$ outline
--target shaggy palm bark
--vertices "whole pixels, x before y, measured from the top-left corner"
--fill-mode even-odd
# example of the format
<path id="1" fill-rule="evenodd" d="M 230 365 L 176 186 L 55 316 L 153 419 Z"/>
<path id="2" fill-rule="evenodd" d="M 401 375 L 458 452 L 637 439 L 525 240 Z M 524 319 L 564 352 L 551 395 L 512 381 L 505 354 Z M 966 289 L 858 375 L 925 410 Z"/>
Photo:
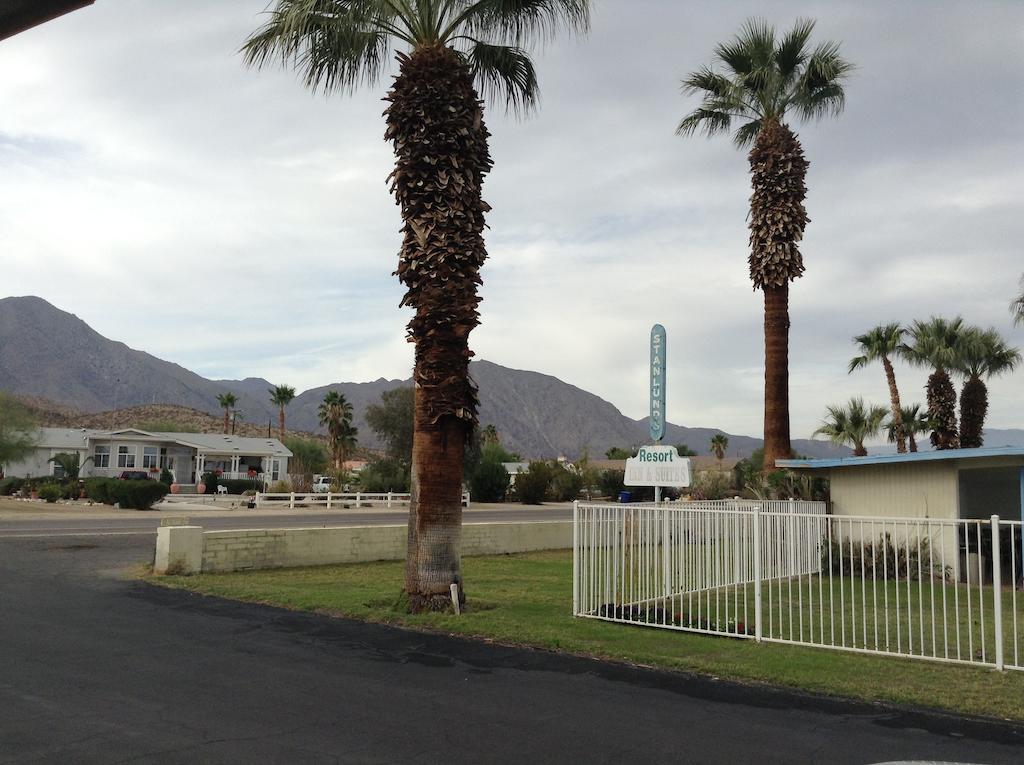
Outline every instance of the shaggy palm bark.
<path id="1" fill-rule="evenodd" d="M 229 418 L 229 411 L 226 407 L 224 413 L 223 429 L 225 434 L 228 434 L 230 425 Z"/>
<path id="2" fill-rule="evenodd" d="M 282 444 L 285 438 L 285 412 L 283 404 L 279 409 L 279 438 Z"/>
<path id="3" fill-rule="evenodd" d="M 892 425 L 896 439 L 898 453 L 906 453 L 907 449 L 906 429 L 902 419 L 901 404 L 892 363 L 884 354 L 882 360 L 890 392 Z"/>
<path id="4" fill-rule="evenodd" d="M 791 457 L 788 376 L 790 318 L 788 308 L 789 282 L 801 276 L 804 268 L 798 245 L 808 220 L 803 202 L 806 195 L 805 178 L 808 165 L 796 136 L 788 127 L 776 121 L 768 121 L 761 130 L 749 155 L 752 180 L 752 194 L 750 200 L 750 275 L 755 287 L 764 290 L 765 308 L 765 413 L 764 418 L 765 470 L 774 470 L 776 460 Z"/>
<path id="5" fill-rule="evenodd" d="M 983 428 L 985 419 L 987 415 L 987 386 L 978 376 L 972 376 L 965 383 L 960 395 L 960 448 L 978 448 L 983 446 Z"/>
<path id="6" fill-rule="evenodd" d="M 450 584 L 458 584 L 460 600 L 464 600 L 461 578 L 461 492 L 465 439 L 476 423 L 477 391 L 469 376 L 468 334 L 479 323 L 477 286 L 481 283 L 479 271 L 487 255 L 482 235 L 488 208 L 481 195 L 483 179 L 491 167 L 483 109 L 467 66 L 449 49 L 438 46 L 399 55 L 400 72 L 388 97 L 386 140 L 393 141 L 396 157 L 391 189 L 402 209 L 403 239 L 397 274 L 407 290 L 402 302 L 416 311 L 408 327 L 409 340 L 415 344 L 414 430 L 405 586 L 412 612 L 451 608 Z"/>
<path id="7" fill-rule="evenodd" d="M 929 376 L 926 387 L 927 404 L 931 420 L 934 424 L 930 439 L 933 446 L 938 450 L 955 449 L 959 447 L 956 412 L 956 395 L 954 387 L 948 373 L 942 368 L 936 370 Z"/>

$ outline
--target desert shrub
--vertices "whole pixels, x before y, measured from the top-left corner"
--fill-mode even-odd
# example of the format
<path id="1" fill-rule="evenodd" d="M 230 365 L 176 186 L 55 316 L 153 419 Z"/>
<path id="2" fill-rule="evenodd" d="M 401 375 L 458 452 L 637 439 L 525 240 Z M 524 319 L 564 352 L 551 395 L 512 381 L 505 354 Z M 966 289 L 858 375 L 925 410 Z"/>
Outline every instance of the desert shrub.
<path id="1" fill-rule="evenodd" d="M 612 499 L 616 499 L 620 492 L 624 490 L 624 471 L 610 470 L 604 470 L 599 474 L 598 485 L 602 495 Z"/>
<path id="2" fill-rule="evenodd" d="M 690 493 L 694 500 L 718 500 L 736 496 L 733 487 L 733 476 L 731 472 L 703 471 L 696 475 Z"/>
<path id="3" fill-rule="evenodd" d="M 952 581 L 952 569 L 935 562 L 928 537 L 896 543 L 888 532 L 877 539 L 859 542 L 848 539 L 841 540 L 831 537 L 824 539 L 821 549 L 822 570 L 838 575 L 894 580 L 906 580 L 915 581 L 937 578 Z"/>
<path id="4" fill-rule="evenodd" d="M 577 500 L 584 484 L 583 476 L 557 463 L 552 469 L 552 477 L 549 488 L 549 495 L 552 500 L 563 502 Z"/>
<path id="5" fill-rule="evenodd" d="M 122 508 L 129 508 L 141 510 L 148 510 L 156 502 L 163 498 L 169 491 L 168 486 L 158 481 L 144 480 L 116 480 L 108 487 L 112 500 Z"/>
<path id="6" fill-rule="evenodd" d="M 6 478 L 0 479 L 0 496 L 9 496 L 21 490 L 25 483 L 25 479 L 16 477 L 10 477 Z"/>
<path id="7" fill-rule="evenodd" d="M 201 481 L 205 486 L 205 494 L 216 494 L 218 485 L 220 480 L 216 473 L 210 472 L 202 473 Z"/>
<path id="8" fill-rule="evenodd" d="M 54 503 L 64 495 L 64 491 L 62 487 L 55 483 L 47 483 L 39 487 L 39 497 L 49 503 Z"/>
<path id="9" fill-rule="evenodd" d="M 542 504 L 547 495 L 552 479 L 552 468 L 545 462 L 534 461 L 529 463 L 528 470 L 518 475 L 515 484 L 516 493 L 521 503 L 526 504 Z"/>
<path id="10" fill-rule="evenodd" d="M 358 477 L 360 490 L 371 493 L 382 492 L 396 492 L 403 493 L 409 491 L 410 481 L 409 467 L 401 460 L 389 457 L 372 461 L 361 471 Z"/>
<path id="11" fill-rule="evenodd" d="M 105 504 L 113 504 L 114 501 L 110 492 L 111 485 L 118 483 L 115 479 L 96 477 L 85 479 L 85 488 L 87 497 L 91 500 Z"/>
<path id="12" fill-rule="evenodd" d="M 268 488 L 268 493 L 290 493 L 292 490 L 292 486 L 290 482 L 286 480 L 279 480 L 272 483 Z"/>
<path id="13" fill-rule="evenodd" d="M 472 500 L 480 502 L 500 502 L 504 499 L 509 486 L 509 474 L 500 461 L 487 459 L 480 462 L 470 479 L 470 489 Z"/>
<path id="14" fill-rule="evenodd" d="M 229 494 L 237 495 L 242 494 L 247 491 L 258 491 L 263 483 L 258 479 L 224 479 L 222 478 L 217 481 L 218 485 L 225 486 Z"/>

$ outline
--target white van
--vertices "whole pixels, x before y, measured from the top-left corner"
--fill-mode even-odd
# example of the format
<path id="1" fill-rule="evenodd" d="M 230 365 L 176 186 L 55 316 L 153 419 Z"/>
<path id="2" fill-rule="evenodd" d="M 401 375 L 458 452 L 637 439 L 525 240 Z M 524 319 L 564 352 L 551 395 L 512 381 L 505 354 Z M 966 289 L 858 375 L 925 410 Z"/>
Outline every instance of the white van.
<path id="1" fill-rule="evenodd" d="M 316 475 L 313 480 L 312 489 L 313 493 L 329 493 L 332 482 L 332 477 L 328 475 Z"/>

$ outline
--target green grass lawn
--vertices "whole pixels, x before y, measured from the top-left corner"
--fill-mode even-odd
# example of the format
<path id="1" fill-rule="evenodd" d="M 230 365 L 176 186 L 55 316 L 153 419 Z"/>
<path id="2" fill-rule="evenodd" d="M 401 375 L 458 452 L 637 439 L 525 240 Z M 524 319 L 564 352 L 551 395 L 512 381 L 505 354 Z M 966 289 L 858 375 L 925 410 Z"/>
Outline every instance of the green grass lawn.
<path id="1" fill-rule="evenodd" d="M 470 609 L 461 616 L 434 614 L 411 616 L 395 608 L 405 567 L 402 561 L 175 577 L 152 577 L 154 583 L 227 598 L 387 623 L 664 668 L 697 672 L 736 680 L 762 682 L 849 697 L 934 707 L 958 712 L 1024 720 L 1024 672 L 995 670 L 766 643 L 620 624 L 572 617 L 572 553 L 560 551 L 463 559 L 463 567 Z"/>

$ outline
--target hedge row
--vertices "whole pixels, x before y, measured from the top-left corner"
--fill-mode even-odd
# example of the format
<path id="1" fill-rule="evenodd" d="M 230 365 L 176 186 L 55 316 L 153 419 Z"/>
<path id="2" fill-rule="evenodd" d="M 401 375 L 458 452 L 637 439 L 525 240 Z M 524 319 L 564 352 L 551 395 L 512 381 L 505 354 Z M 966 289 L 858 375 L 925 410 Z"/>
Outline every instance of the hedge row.
<path id="1" fill-rule="evenodd" d="M 146 510 L 169 493 L 169 487 L 165 484 L 158 481 L 146 480 L 122 480 L 107 478 L 86 478 L 85 483 L 86 494 L 92 500 L 106 504 L 117 504 L 122 508 Z"/>

